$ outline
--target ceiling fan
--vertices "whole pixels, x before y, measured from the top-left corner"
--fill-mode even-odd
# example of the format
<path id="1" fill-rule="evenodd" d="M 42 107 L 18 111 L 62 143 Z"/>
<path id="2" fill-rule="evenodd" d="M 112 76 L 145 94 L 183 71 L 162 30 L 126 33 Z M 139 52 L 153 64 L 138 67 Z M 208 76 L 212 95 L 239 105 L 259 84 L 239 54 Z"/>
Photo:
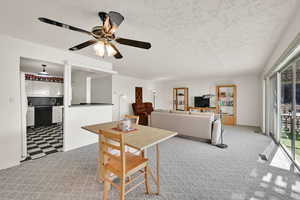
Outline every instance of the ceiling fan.
<path id="1" fill-rule="evenodd" d="M 89 31 L 69 25 L 43 17 L 37 18 L 42 22 L 49 24 L 54 25 L 74 31 L 80 32 L 89 35 L 93 37 L 93 39 L 87 41 L 70 48 L 68 50 L 74 51 L 82 49 L 91 45 L 94 45 L 94 49 L 97 55 L 102 57 L 106 54 L 108 56 L 113 56 L 117 59 L 121 59 L 123 57 L 119 51 L 113 43 L 113 41 L 117 42 L 117 43 L 134 47 L 145 49 L 150 49 L 152 44 L 145 42 L 117 37 L 116 37 L 115 33 L 118 28 L 125 18 L 118 12 L 111 11 L 107 13 L 105 12 L 99 12 L 98 15 L 102 21 L 102 25 L 95 26 Z"/>

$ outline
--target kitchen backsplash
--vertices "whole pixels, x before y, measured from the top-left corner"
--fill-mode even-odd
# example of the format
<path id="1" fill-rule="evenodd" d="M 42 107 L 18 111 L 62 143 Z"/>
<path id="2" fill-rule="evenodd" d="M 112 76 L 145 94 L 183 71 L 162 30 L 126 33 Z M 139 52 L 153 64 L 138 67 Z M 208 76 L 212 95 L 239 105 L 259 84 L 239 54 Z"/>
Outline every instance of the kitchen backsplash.
<path id="1" fill-rule="evenodd" d="M 59 106 L 63 105 L 63 97 L 27 97 L 28 105 L 29 106 L 49 106 L 47 105 L 55 106 Z"/>

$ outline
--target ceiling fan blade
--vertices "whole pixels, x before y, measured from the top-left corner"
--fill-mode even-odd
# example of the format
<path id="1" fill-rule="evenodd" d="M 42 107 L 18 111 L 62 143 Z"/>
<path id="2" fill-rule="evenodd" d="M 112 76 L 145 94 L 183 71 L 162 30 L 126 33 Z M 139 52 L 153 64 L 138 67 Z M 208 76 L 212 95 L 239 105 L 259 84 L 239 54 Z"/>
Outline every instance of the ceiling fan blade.
<path id="1" fill-rule="evenodd" d="M 103 23 L 104 23 L 105 20 L 107 16 L 107 13 L 105 12 L 98 12 L 98 15 Z"/>
<path id="2" fill-rule="evenodd" d="M 70 48 L 69 49 L 69 50 L 74 51 L 79 50 L 86 47 L 94 44 L 98 42 L 97 40 L 90 40 L 85 42 Z"/>
<path id="3" fill-rule="evenodd" d="M 84 30 L 83 29 L 72 26 L 59 22 L 46 18 L 42 17 L 41 17 L 37 19 L 41 20 L 40 21 L 45 23 L 57 26 L 71 30 L 87 34 L 91 35 L 91 32 Z"/>
<path id="4" fill-rule="evenodd" d="M 110 43 L 109 43 L 113 49 L 117 52 L 114 56 L 116 59 L 120 59 L 123 58 L 123 57 L 119 51 L 114 44 Z"/>
<path id="5" fill-rule="evenodd" d="M 108 14 L 109 17 L 113 26 L 118 26 L 116 27 L 120 26 L 120 24 L 124 21 L 124 17 L 119 13 L 114 11 L 110 11 Z"/>
<path id="6" fill-rule="evenodd" d="M 145 42 L 133 40 L 122 38 L 118 38 L 116 39 L 115 40 L 115 41 L 121 44 L 131 46 L 145 49 L 149 49 L 151 48 L 151 44 L 147 42 Z"/>

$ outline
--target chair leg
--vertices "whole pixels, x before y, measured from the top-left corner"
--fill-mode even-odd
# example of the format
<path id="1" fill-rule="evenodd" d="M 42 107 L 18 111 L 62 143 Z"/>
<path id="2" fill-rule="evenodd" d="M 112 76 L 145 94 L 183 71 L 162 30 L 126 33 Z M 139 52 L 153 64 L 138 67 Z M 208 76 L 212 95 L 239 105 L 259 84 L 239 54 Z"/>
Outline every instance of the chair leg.
<path id="1" fill-rule="evenodd" d="M 144 176 L 145 180 L 145 186 L 146 194 L 149 194 L 150 192 L 150 190 L 148 180 L 148 166 L 146 166 L 144 170 L 145 170 L 145 178 Z"/>
<path id="2" fill-rule="evenodd" d="M 106 173 L 106 169 L 105 171 L 104 186 L 103 196 L 103 200 L 108 200 L 109 198 L 109 194 L 111 187 L 111 183 L 105 179 L 110 177 L 109 176 L 107 172 Z"/>
<path id="3" fill-rule="evenodd" d="M 120 200 L 125 200 L 125 191 L 126 181 L 126 177 L 124 177 L 119 181 L 121 181 L 121 185 L 120 196 Z"/>

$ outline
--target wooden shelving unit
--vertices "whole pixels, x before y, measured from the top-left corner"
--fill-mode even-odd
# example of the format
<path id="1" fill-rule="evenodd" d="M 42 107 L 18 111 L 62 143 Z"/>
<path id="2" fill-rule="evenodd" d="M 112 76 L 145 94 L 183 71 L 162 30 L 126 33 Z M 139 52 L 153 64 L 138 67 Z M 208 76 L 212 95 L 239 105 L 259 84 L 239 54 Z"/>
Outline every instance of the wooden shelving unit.
<path id="1" fill-rule="evenodd" d="M 236 85 L 220 85 L 216 87 L 217 101 L 217 112 L 221 114 L 222 114 L 222 121 L 224 125 L 235 125 L 236 123 L 236 119 L 237 115 L 236 114 L 237 94 Z"/>
<path id="2" fill-rule="evenodd" d="M 183 111 L 188 111 L 188 97 L 189 99 L 188 92 L 188 88 L 173 88 L 173 108 L 174 110 Z"/>

